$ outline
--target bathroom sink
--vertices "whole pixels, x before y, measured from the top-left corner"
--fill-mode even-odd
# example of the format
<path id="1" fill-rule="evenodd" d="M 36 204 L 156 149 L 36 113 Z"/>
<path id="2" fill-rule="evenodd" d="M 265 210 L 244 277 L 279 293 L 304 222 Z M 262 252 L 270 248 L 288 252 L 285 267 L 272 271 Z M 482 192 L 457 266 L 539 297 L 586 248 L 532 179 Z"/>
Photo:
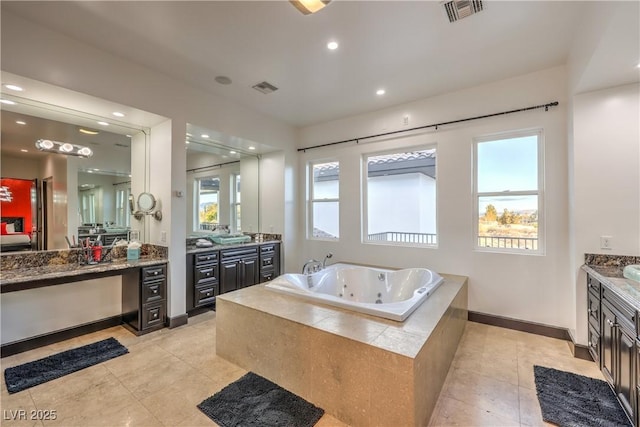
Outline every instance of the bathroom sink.
<path id="1" fill-rule="evenodd" d="M 626 278 L 636 281 L 640 282 L 640 264 L 635 264 L 637 265 L 629 265 L 623 268 L 623 276 Z"/>
<path id="2" fill-rule="evenodd" d="M 252 237 L 248 235 L 237 234 L 235 235 L 219 235 L 211 237 L 214 242 L 220 244 L 232 244 L 250 242 Z"/>

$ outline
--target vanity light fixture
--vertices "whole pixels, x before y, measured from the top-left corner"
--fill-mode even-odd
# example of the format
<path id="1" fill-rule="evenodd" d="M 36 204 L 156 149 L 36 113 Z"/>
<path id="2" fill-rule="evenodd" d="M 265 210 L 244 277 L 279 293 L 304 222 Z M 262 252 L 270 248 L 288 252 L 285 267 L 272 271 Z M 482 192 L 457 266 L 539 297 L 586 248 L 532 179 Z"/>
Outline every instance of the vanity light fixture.
<path id="1" fill-rule="evenodd" d="M 24 90 L 22 87 L 16 85 L 10 84 L 4 84 L 4 87 L 10 90 L 21 92 Z"/>
<path id="2" fill-rule="evenodd" d="M 290 3 L 303 14 L 308 15 L 316 12 L 324 8 L 328 4 L 329 4 L 331 0 L 290 0 Z"/>
<path id="3" fill-rule="evenodd" d="M 119 117 L 121 118 L 125 116 L 125 114 L 117 111 L 112 113 L 113 116 Z"/>
<path id="4" fill-rule="evenodd" d="M 62 154 L 78 156 L 79 157 L 90 157 L 93 155 L 93 151 L 88 147 L 83 146 L 69 143 L 65 143 L 46 139 L 40 139 L 36 141 L 35 145 L 38 150 L 43 151 Z"/>
<path id="5" fill-rule="evenodd" d="M 79 128 L 78 131 L 81 133 L 89 135 L 95 135 L 99 134 L 99 131 L 95 130 L 87 129 L 83 128 Z"/>

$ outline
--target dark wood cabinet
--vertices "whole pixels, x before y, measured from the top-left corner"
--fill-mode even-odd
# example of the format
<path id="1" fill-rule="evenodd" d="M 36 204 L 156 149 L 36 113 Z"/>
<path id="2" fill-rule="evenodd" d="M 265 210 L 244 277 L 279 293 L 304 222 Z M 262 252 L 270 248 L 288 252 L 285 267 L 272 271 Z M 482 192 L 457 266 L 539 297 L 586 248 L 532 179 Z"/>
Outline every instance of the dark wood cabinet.
<path id="1" fill-rule="evenodd" d="M 166 320 L 166 302 L 167 268 L 166 263 L 155 266 L 144 267 L 126 272 L 122 277 L 123 282 L 122 299 L 123 324 L 138 335 L 164 328 Z"/>
<path id="2" fill-rule="evenodd" d="M 221 294 L 257 284 L 259 271 L 258 266 L 258 245 L 252 247 L 234 248 L 220 251 L 220 272 Z"/>
<path id="3" fill-rule="evenodd" d="M 638 340 L 640 331 L 637 327 L 637 311 L 608 288 L 589 274 L 588 279 L 588 315 L 589 349 L 594 359 L 598 363 L 604 377 L 610 384 L 627 414 L 636 426 L 640 425 L 640 418 L 638 412 L 640 385 L 640 341 Z"/>
<path id="4" fill-rule="evenodd" d="M 219 261 L 219 251 L 215 250 L 194 254 L 187 254 L 187 311 L 215 303 L 215 298 L 219 293 L 220 286 Z"/>
<path id="5" fill-rule="evenodd" d="M 280 243 L 270 243 L 268 244 L 264 244 L 260 246 L 260 277 L 259 279 L 260 283 L 266 282 L 272 280 L 280 274 Z"/>

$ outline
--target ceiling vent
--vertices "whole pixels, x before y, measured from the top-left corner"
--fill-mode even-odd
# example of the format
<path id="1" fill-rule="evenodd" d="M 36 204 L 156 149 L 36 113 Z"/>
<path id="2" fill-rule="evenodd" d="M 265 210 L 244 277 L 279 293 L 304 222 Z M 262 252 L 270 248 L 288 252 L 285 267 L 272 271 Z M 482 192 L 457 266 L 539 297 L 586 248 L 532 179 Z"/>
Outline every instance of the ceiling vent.
<path id="1" fill-rule="evenodd" d="M 465 18 L 475 13 L 479 12 L 483 10 L 483 4 L 482 0 L 454 0 L 443 3 L 443 5 L 447 14 L 449 21 L 452 22 Z"/>
<path id="2" fill-rule="evenodd" d="M 262 82 L 257 84 L 253 86 L 252 87 L 257 90 L 264 94 L 268 94 L 278 90 L 278 88 L 271 84 L 265 81 Z"/>

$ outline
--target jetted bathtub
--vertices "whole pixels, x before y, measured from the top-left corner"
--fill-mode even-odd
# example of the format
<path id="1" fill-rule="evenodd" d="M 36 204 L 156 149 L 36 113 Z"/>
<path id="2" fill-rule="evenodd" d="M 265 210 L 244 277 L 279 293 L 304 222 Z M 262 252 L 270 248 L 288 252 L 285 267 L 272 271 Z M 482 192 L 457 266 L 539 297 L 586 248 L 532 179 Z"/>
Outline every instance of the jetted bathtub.
<path id="1" fill-rule="evenodd" d="M 307 275 L 290 273 L 279 276 L 265 285 L 270 290 L 302 297 L 306 299 L 397 321 L 403 321 L 423 302 L 431 295 L 444 280 L 440 275 L 428 269 L 418 268 L 391 270 L 365 267 L 352 264 L 336 263 L 316 273 Z"/>

